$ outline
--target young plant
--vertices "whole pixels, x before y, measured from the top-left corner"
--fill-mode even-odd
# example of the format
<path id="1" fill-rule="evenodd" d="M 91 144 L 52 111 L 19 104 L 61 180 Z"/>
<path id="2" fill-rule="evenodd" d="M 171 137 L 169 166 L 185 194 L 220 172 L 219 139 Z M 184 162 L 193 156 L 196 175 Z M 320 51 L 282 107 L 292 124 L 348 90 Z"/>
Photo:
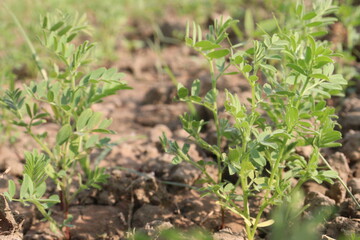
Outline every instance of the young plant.
<path id="1" fill-rule="evenodd" d="M 291 196 L 308 180 L 314 180 L 319 183 L 326 181 L 332 183 L 335 178 L 341 180 L 336 172 L 331 169 L 319 168 L 319 157 L 325 161 L 320 152 L 321 148 L 341 146 L 336 141 L 342 138 L 340 132 L 334 130 L 336 117 L 334 108 L 327 106 L 326 100 L 333 95 L 343 95 L 343 88 L 348 82 L 340 75 L 334 73 L 334 57 L 338 55 L 329 48 L 327 42 L 316 40 L 316 36 L 323 34 L 324 27 L 337 20 L 326 16 L 338 10 L 330 1 L 317 1 L 308 13 L 302 4 L 298 4 L 295 10 L 298 22 L 297 27 L 278 29 L 278 33 L 271 35 L 266 33 L 261 41 L 253 41 L 252 48 L 240 49 L 241 44 L 233 45 L 229 39 L 227 31 L 236 21 L 231 19 L 215 21 L 214 26 L 210 26 L 209 31 L 204 40 L 200 26 L 194 24 L 191 36 L 188 25 L 186 36 L 186 44 L 200 53 L 209 63 L 212 86 L 211 90 L 203 97 L 199 96 L 201 83 L 198 79 L 193 82 L 190 90 L 178 84 L 178 100 L 203 106 L 212 112 L 216 129 L 217 142 L 214 146 L 201 137 L 200 132 L 203 126 L 207 123 L 203 120 L 195 120 L 186 113 L 180 117 L 184 129 L 198 146 L 214 155 L 218 173 L 216 177 L 211 176 L 206 169 L 215 162 L 195 161 L 188 155 L 189 145 L 180 146 L 175 142 L 168 140 L 165 135 L 160 139 L 167 153 L 175 155 L 172 163 L 177 164 L 183 161 L 190 163 L 203 173 L 206 186 L 202 188 L 203 195 L 212 194 L 216 196 L 221 206 L 239 215 L 244 219 L 248 240 L 254 239 L 258 228 L 273 224 L 273 219 L 261 222 L 264 210 L 270 206 L 278 205 L 289 200 Z M 223 75 L 239 75 L 246 79 L 251 89 L 251 97 L 248 103 L 241 103 L 237 95 L 225 90 L 226 97 L 225 110 L 232 119 L 220 118 L 218 102 L 219 92 L 217 86 Z M 295 152 L 296 146 L 312 146 L 312 155 L 307 159 Z M 260 197 L 258 193 L 262 193 L 258 211 L 254 214 L 250 212 L 249 200 L 256 196 Z M 223 178 L 226 170 L 232 175 L 237 175 L 237 181 L 232 183 Z M 235 193 L 239 186 L 242 190 L 241 194 Z M 292 179 L 296 179 L 297 183 L 292 185 Z M 226 148 L 221 144 L 226 139 Z"/>
<path id="2" fill-rule="evenodd" d="M 94 149 L 110 148 L 110 139 L 102 135 L 115 133 L 107 128 L 111 125 L 111 119 L 104 118 L 100 112 L 95 112 L 90 108 L 93 104 L 101 102 L 103 98 L 115 94 L 118 90 L 131 89 L 126 83 L 120 81 L 123 75 L 114 69 L 101 68 L 83 74 L 84 66 L 90 62 L 90 53 L 95 45 L 87 41 L 76 45 L 72 43 L 76 36 L 87 29 L 84 16 L 62 14 L 58 17 L 49 16 L 43 17 L 42 24 L 43 31 L 42 44 L 48 49 L 53 65 L 47 72 L 33 48 L 33 53 L 42 77 L 41 81 L 32 82 L 22 90 L 7 91 L 6 95 L 2 97 L 2 102 L 14 115 L 13 124 L 23 128 L 28 136 L 32 137 L 38 145 L 38 149 L 30 153 L 25 153 L 25 168 L 19 197 L 16 197 L 15 183 L 9 180 L 9 189 L 5 196 L 11 201 L 19 201 L 25 204 L 33 203 L 49 222 L 52 229 L 63 231 L 64 238 L 70 239 L 69 228 L 72 217 L 69 213 L 69 206 L 83 189 L 97 188 L 109 178 L 104 169 L 99 167 L 97 162 L 92 162 L 90 155 Z M 54 142 L 45 130 L 39 133 L 39 129 L 49 122 L 54 123 L 59 127 Z M 63 222 L 57 222 L 51 215 L 50 207 L 60 202 L 63 215 Z M 47 178 L 52 179 L 56 185 L 57 193 L 47 198 L 45 194 Z"/>

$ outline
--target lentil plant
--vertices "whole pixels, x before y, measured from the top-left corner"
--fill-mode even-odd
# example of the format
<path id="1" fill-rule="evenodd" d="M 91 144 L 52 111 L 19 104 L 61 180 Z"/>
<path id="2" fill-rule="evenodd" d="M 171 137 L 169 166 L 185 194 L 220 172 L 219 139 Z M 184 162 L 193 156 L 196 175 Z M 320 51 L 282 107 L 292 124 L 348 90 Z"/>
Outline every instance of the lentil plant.
<path id="1" fill-rule="evenodd" d="M 258 228 L 269 226 L 275 221 L 271 220 L 261 221 L 265 209 L 291 200 L 291 196 L 308 180 L 313 180 L 319 183 L 326 181 L 332 183 L 334 179 L 341 180 L 335 171 L 318 167 L 320 158 L 327 163 L 320 150 L 324 148 L 340 146 L 341 133 L 334 129 L 336 125 L 336 117 L 334 108 L 327 105 L 326 99 L 334 95 L 341 96 L 347 82 L 342 75 L 334 73 L 334 57 L 340 56 L 330 49 L 326 41 L 317 40 L 316 37 L 324 34 L 325 27 L 337 20 L 329 15 L 337 11 L 337 7 L 332 5 L 332 1 L 315 1 L 312 10 L 307 11 L 301 2 L 296 7 L 296 28 L 278 28 L 278 33 L 270 35 L 265 32 L 262 40 L 255 40 L 250 48 L 242 49 L 242 44 L 232 45 L 227 30 L 238 21 L 230 19 L 216 21 L 204 39 L 200 26 L 193 24 L 191 32 L 188 24 L 186 35 L 186 44 L 196 50 L 207 60 L 211 76 L 212 88 L 203 96 L 199 96 L 201 85 L 199 79 L 193 82 L 190 91 L 179 83 L 177 95 L 179 100 L 203 106 L 212 112 L 216 128 L 217 142 L 214 146 L 201 137 L 200 132 L 207 123 L 203 120 L 197 120 L 185 112 L 180 118 L 184 129 L 198 146 L 214 155 L 218 176 L 211 176 L 206 167 L 215 163 L 211 161 L 195 161 L 188 155 L 189 145 L 179 146 L 176 142 L 168 140 L 165 135 L 161 139 L 166 152 L 175 155 L 172 163 L 177 164 L 183 161 L 190 163 L 203 173 L 203 181 L 208 184 L 201 189 L 203 195 L 212 194 L 216 196 L 220 205 L 242 217 L 245 223 L 248 240 L 254 239 Z M 232 93 L 231 89 L 225 90 L 226 98 L 224 106 L 229 118 L 219 118 L 221 106 L 218 106 L 218 83 L 224 75 L 241 75 L 246 79 L 251 89 L 251 97 L 248 103 L 241 102 L 236 94 Z M 295 148 L 299 146 L 310 146 L 313 150 L 308 160 L 296 153 Z M 255 215 L 250 213 L 249 201 L 262 193 L 259 208 Z M 234 184 L 224 179 L 224 171 L 237 176 L 237 180 Z M 236 191 L 239 187 L 243 190 L 241 194 Z M 226 148 L 221 144 L 226 139 Z M 292 179 L 296 179 L 296 184 L 292 184 Z"/>
<path id="2" fill-rule="evenodd" d="M 115 133 L 108 129 L 112 119 L 104 118 L 100 112 L 94 112 L 90 107 L 95 103 L 101 102 L 104 97 L 115 94 L 119 90 L 131 88 L 125 83 L 120 81 L 123 75 L 114 69 L 101 68 L 87 73 L 83 72 L 85 65 L 90 62 L 90 54 L 95 44 L 85 41 L 80 44 L 73 44 L 73 39 L 87 28 L 85 16 L 61 14 L 57 17 L 49 16 L 44 17 L 42 22 L 43 34 L 41 41 L 48 51 L 52 67 L 45 69 L 30 42 L 28 42 L 42 77 L 42 81 L 32 82 L 24 87 L 24 91 L 19 89 L 6 91 L 6 95 L 2 97 L 2 103 L 12 112 L 14 117 L 13 124 L 23 128 L 28 135 L 38 144 L 38 148 L 30 152 L 25 152 L 25 166 L 19 195 L 16 194 L 16 184 L 10 179 L 8 191 L 4 194 L 11 201 L 18 201 L 25 204 L 32 203 L 50 223 L 50 227 L 55 231 L 62 231 L 65 239 L 70 239 L 69 229 L 72 217 L 69 213 L 69 207 L 81 190 L 92 188 L 99 188 L 108 178 L 104 168 L 97 167 L 98 162 L 92 162 L 90 155 L 94 149 L 100 149 L 110 147 L 110 139 L 102 135 Z M 46 131 L 39 132 L 39 128 L 48 123 L 55 123 L 58 127 L 55 140 L 51 141 Z M 60 202 L 63 215 L 63 222 L 57 222 L 51 214 L 50 208 Z M 46 182 L 49 177 L 56 185 L 56 193 L 49 197 L 46 193 Z"/>

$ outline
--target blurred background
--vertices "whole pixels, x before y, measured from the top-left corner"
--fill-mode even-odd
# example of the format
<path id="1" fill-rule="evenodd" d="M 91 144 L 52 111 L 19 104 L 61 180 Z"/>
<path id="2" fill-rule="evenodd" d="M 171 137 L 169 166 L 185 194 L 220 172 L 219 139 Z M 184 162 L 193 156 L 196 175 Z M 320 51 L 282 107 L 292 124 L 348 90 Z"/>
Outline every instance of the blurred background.
<path id="1" fill-rule="evenodd" d="M 164 45 L 175 44 L 183 44 L 186 21 L 194 21 L 206 27 L 216 18 L 221 15 L 233 17 L 240 20 L 239 24 L 233 27 L 233 33 L 239 42 L 256 38 L 262 35 L 265 31 L 269 33 L 277 30 L 276 18 L 280 27 L 283 25 L 285 19 L 289 20 L 298 1 L 292 0 L 285 1 L 279 0 L 201 0 L 197 1 L 189 0 L 91 0 L 84 1 L 80 0 L 49 0 L 45 1 L 39 0 L 2 0 L 7 6 L 19 19 L 32 42 L 37 50 L 42 51 L 38 37 L 41 33 L 40 16 L 55 14 L 58 11 L 72 14 L 76 12 L 80 15 L 85 14 L 91 29 L 84 37 L 98 43 L 96 50 L 96 65 L 112 65 L 116 62 L 122 60 L 120 52 L 127 51 L 132 52 L 144 48 L 151 48 L 155 51 L 160 51 Z M 2 86 L 8 81 L 19 79 L 33 78 L 37 74 L 30 53 L 18 28 L 4 6 L 0 5 L 0 82 Z M 351 62 L 360 56 L 359 45 L 360 8 L 358 2 L 350 0 L 334 1 L 334 3 L 341 6 L 338 13 L 339 23 L 332 26 L 327 37 L 334 43 L 335 47 L 345 55 L 345 61 Z M 355 71 L 346 69 L 349 78 L 355 77 Z M 311 4 L 312 1 L 306 1 L 305 5 Z"/>

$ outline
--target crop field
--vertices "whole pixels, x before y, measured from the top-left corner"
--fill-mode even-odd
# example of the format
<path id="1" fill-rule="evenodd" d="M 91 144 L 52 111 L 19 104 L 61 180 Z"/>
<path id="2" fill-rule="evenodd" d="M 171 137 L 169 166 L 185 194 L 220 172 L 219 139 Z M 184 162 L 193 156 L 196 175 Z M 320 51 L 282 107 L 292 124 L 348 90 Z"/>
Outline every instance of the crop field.
<path id="1" fill-rule="evenodd" d="M 40 239 L 209 240 L 360 240 L 360 2 L 356 0 L 262 0 L 170 0 L 46 0 L 1 0 L 0 8 L 0 240 Z"/>

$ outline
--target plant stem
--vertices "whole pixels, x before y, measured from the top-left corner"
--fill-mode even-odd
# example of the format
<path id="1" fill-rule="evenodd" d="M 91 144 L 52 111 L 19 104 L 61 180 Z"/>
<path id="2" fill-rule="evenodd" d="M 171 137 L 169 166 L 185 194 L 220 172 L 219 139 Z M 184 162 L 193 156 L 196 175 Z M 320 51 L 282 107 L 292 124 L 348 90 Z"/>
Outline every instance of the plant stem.
<path id="1" fill-rule="evenodd" d="M 279 165 L 282 159 L 282 157 L 286 143 L 286 141 L 281 147 L 279 153 L 277 154 L 279 154 L 273 167 L 272 168 L 270 177 L 268 182 L 268 186 L 269 186 L 268 190 L 266 194 L 266 196 L 270 193 L 272 185 L 275 175 L 279 170 Z"/>
<path id="2" fill-rule="evenodd" d="M 249 234 L 248 235 L 249 240 L 250 240 L 254 239 L 256 232 L 257 228 L 257 224 L 258 225 L 263 212 L 268 205 L 269 204 L 266 203 L 262 204 L 261 208 L 260 208 L 255 220 L 254 224 L 253 224 L 251 233 Z"/>
<path id="3" fill-rule="evenodd" d="M 256 108 L 256 101 L 255 103 L 256 99 L 255 84 L 251 83 L 250 85 L 251 85 L 252 101 L 251 99 L 252 109 L 253 112 Z"/>
<path id="4" fill-rule="evenodd" d="M 247 190 L 248 192 L 248 187 L 247 176 L 244 176 L 242 173 L 240 177 L 241 178 L 241 182 L 243 193 L 243 198 L 244 212 L 244 216 L 248 219 L 250 219 L 250 212 L 249 208 L 248 195 Z M 247 235 L 249 238 L 249 240 L 253 240 L 250 238 L 251 230 L 251 229 L 249 225 L 247 224 L 245 224 Z"/>
<path id="5" fill-rule="evenodd" d="M 215 77 L 215 72 L 212 60 L 208 58 L 208 62 L 210 67 L 211 80 L 212 84 L 212 89 L 213 93 L 215 96 L 215 100 L 213 104 L 213 111 L 212 109 L 215 124 L 216 128 L 217 140 L 217 146 L 220 151 L 221 149 L 221 142 L 222 136 L 220 128 L 220 123 L 218 114 L 217 101 L 217 88 L 216 83 L 218 78 Z M 222 176 L 223 172 L 221 164 L 222 157 L 221 154 L 217 156 L 218 178 L 218 183 L 222 183 Z M 225 222 L 224 223 L 225 219 L 224 213 L 225 215 L 225 210 L 223 204 L 221 204 L 221 211 L 222 215 L 221 222 L 221 228 L 224 228 Z M 220 198 L 219 201 L 222 202 L 222 198 Z"/>

